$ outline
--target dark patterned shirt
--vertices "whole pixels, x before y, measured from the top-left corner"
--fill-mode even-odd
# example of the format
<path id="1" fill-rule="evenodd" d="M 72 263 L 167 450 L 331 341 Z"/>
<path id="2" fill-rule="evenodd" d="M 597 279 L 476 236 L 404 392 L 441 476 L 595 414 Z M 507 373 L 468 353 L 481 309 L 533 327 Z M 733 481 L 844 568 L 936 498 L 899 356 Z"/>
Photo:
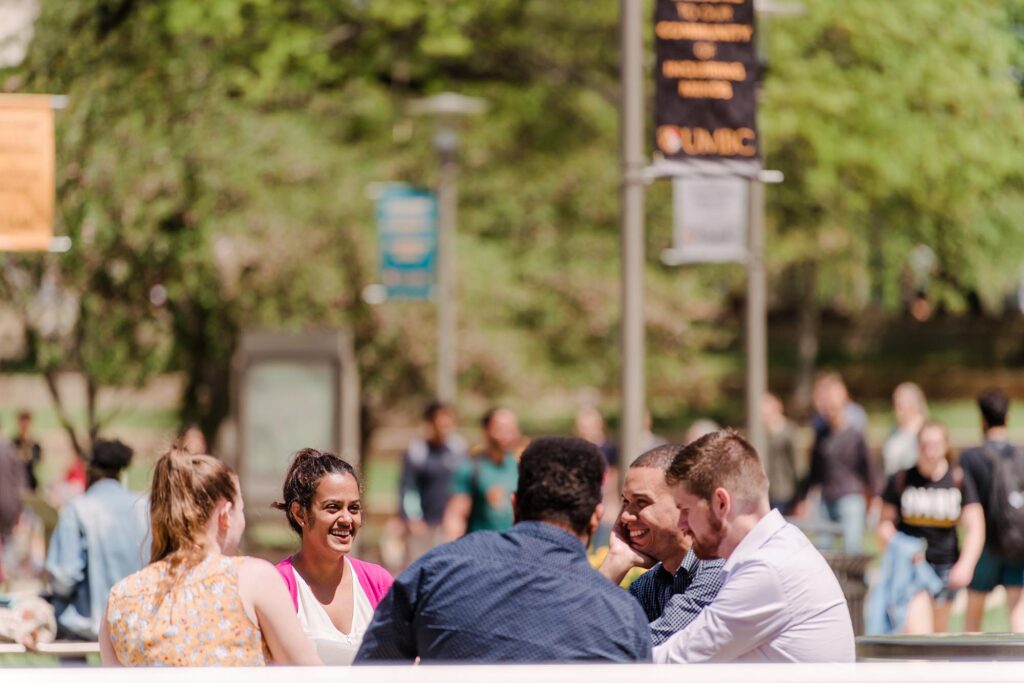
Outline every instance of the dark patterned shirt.
<path id="1" fill-rule="evenodd" d="M 608 581 L 589 565 L 582 543 L 566 531 L 541 522 L 520 522 L 507 532 L 479 531 L 430 551 L 402 573 L 375 612 L 355 662 L 411 660 L 418 656 L 424 661 L 525 662 L 650 661 L 652 648 L 647 620 L 636 600 Z"/>
<path id="2" fill-rule="evenodd" d="M 629 592 L 639 601 L 650 623 L 651 637 L 654 645 L 659 645 L 667 640 L 671 635 L 689 625 L 716 596 L 722 586 L 722 570 L 725 560 L 721 559 L 700 561 L 691 549 L 687 554 L 674 576 L 659 563 L 638 578 L 630 585 Z"/>

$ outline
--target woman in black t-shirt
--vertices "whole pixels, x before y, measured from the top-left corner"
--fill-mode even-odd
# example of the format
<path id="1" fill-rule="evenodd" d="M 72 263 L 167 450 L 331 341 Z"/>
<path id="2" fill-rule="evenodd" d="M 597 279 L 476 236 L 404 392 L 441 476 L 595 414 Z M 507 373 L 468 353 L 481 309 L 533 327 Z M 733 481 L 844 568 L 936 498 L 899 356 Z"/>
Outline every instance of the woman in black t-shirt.
<path id="1" fill-rule="evenodd" d="M 908 606 L 905 629 L 907 633 L 945 632 L 955 592 L 969 581 L 977 558 L 975 547 L 979 550 L 984 540 L 984 519 L 977 493 L 969 483 L 965 487 L 963 474 L 953 466 L 946 427 L 941 423 L 928 420 L 919 431 L 919 453 L 915 467 L 898 472 L 889 478 L 882 496 L 883 506 L 879 533 L 886 544 L 898 532 L 925 539 L 927 546 L 923 560 L 929 563 L 944 583 L 944 587 L 936 596 L 921 592 Z M 957 525 L 965 527 L 965 553 L 962 559 L 958 544 Z"/>

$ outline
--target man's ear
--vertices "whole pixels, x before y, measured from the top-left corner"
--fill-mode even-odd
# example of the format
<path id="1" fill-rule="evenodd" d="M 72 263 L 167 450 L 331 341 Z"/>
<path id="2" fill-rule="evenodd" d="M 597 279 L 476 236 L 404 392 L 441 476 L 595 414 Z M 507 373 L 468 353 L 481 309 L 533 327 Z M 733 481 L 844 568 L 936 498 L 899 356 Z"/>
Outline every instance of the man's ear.
<path id="1" fill-rule="evenodd" d="M 603 503 L 598 503 L 593 514 L 592 515 L 588 527 L 588 537 L 593 538 L 600 525 L 604 515 L 604 507 Z"/>
<path id="2" fill-rule="evenodd" d="M 712 497 L 712 506 L 716 515 L 720 519 L 725 519 L 731 511 L 732 503 L 731 494 L 723 487 L 716 488 Z"/>
<path id="3" fill-rule="evenodd" d="M 510 496 L 511 505 L 513 510 L 514 522 L 517 523 L 520 521 L 519 511 L 517 498 L 515 493 L 513 491 Z"/>

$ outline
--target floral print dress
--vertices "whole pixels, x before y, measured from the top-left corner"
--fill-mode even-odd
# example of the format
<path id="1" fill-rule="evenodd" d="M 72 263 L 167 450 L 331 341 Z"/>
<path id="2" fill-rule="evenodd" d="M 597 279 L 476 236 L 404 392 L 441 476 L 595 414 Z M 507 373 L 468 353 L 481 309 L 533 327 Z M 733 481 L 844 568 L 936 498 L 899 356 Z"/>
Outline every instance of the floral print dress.
<path id="1" fill-rule="evenodd" d="M 111 591 L 106 615 L 113 649 L 121 664 L 129 666 L 263 666 L 269 658 L 261 631 L 245 611 L 238 589 L 238 565 L 245 558 L 208 555 L 196 563 L 172 566 L 167 560 L 156 562 L 120 581 Z"/>

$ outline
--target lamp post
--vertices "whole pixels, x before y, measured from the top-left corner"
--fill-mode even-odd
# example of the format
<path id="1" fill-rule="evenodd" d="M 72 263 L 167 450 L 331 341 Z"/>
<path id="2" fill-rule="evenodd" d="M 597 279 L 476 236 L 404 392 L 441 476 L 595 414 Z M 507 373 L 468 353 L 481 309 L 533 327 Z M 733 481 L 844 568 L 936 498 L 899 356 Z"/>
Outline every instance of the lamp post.
<path id="1" fill-rule="evenodd" d="M 455 403 L 457 383 L 456 344 L 457 315 L 455 290 L 456 276 L 455 241 L 457 221 L 458 132 L 457 123 L 463 117 L 484 113 L 486 106 L 485 100 L 448 92 L 427 98 L 414 100 L 409 107 L 410 114 L 433 116 L 437 123 L 434 141 L 439 163 L 439 172 L 437 188 L 439 219 L 437 287 L 436 292 L 437 314 L 437 398 L 444 403 Z"/>
<path id="2" fill-rule="evenodd" d="M 620 11 L 621 68 L 620 134 L 622 183 L 620 217 L 622 254 L 621 371 L 621 448 L 620 467 L 624 476 L 629 465 L 640 453 L 645 412 L 645 351 L 643 279 L 644 261 L 644 129 L 643 3 L 636 0 L 621 0 Z"/>

